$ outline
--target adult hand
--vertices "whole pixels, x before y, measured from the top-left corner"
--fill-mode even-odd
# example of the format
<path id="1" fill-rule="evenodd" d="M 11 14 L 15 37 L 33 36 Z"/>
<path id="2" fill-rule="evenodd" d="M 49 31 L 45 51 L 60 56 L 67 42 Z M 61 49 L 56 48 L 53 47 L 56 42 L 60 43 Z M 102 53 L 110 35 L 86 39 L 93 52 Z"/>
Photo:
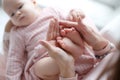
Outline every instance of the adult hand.
<path id="1" fill-rule="evenodd" d="M 62 20 L 59 21 L 59 24 L 62 25 L 62 28 L 68 27 L 72 27 L 76 28 L 77 32 L 78 30 L 79 32 L 83 37 L 86 42 L 93 47 L 94 50 L 99 50 L 104 48 L 108 43 L 108 41 L 96 31 L 89 25 L 83 22 L 81 18 L 79 18 L 78 22 L 74 22 Z"/>
<path id="2" fill-rule="evenodd" d="M 74 77 L 75 76 L 75 72 L 74 68 L 75 70 L 74 65 L 74 58 L 70 55 L 65 52 L 65 51 L 60 48 L 50 44 L 49 42 L 45 41 L 40 41 L 41 44 L 47 49 L 50 56 L 54 59 L 55 59 L 55 60 L 59 67 L 60 71 L 60 76 L 66 78 Z"/>
<path id="3" fill-rule="evenodd" d="M 74 77 L 75 76 L 74 59 L 71 55 L 67 54 L 65 51 L 58 47 L 56 46 L 58 46 L 56 41 L 56 37 L 60 35 L 59 32 L 59 24 L 57 20 L 58 19 L 55 19 L 53 18 L 50 23 L 47 35 L 47 41 L 40 41 L 41 44 L 48 50 L 48 54 L 54 59 L 55 59 L 55 60 L 59 67 L 60 71 L 60 76 L 66 78 Z"/>

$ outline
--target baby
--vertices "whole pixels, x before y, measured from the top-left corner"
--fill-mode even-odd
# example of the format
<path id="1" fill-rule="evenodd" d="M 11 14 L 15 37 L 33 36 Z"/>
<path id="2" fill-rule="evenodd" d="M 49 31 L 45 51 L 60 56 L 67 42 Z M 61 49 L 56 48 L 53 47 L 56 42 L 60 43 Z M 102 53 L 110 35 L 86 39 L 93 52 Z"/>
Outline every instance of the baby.
<path id="1" fill-rule="evenodd" d="M 60 64 L 64 63 L 64 61 L 61 62 L 63 63 L 56 63 L 56 61 L 52 58 L 49 56 L 47 51 L 44 47 L 39 44 L 39 40 L 43 40 L 50 39 L 50 37 L 46 35 L 49 34 L 48 28 L 49 29 L 55 26 L 56 29 L 59 30 L 59 25 L 58 20 L 65 19 L 67 19 L 67 15 L 66 17 L 62 14 L 63 12 L 58 11 L 52 8 L 39 8 L 36 2 L 36 0 L 3 0 L 3 8 L 10 18 L 10 20 L 13 24 L 13 27 L 12 25 L 10 35 L 9 42 L 10 40 L 9 46 L 9 50 L 7 59 L 6 76 L 6 80 L 59 80 L 60 73 L 62 75 L 60 69 L 58 68 L 61 68 Z M 62 57 L 69 58 L 67 59 L 72 65 L 74 60 L 72 59 L 70 55 L 66 54 L 66 55 Z M 76 76 L 74 74 L 66 73 L 67 75 L 65 76 L 60 76 L 63 77 L 72 77 Z M 55 34 L 55 35 L 59 36 L 59 33 Z M 68 66 L 70 67 L 71 65 L 69 64 Z M 70 18 L 72 16 L 71 14 Z M 52 54 L 50 53 L 49 53 L 50 55 Z M 70 57 L 70 62 L 69 60 Z"/>

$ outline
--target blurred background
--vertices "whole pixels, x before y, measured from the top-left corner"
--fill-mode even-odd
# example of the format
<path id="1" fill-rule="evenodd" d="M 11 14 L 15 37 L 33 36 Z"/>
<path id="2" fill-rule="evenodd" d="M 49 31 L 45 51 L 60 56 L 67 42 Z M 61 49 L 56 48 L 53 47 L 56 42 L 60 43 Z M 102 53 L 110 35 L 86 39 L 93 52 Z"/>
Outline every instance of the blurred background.
<path id="1" fill-rule="evenodd" d="M 120 0 L 37 0 L 37 1 L 41 6 L 46 7 L 50 6 L 51 7 L 57 7 L 62 9 L 67 10 L 75 8 L 78 9 L 82 9 L 85 13 L 87 15 L 91 18 L 99 29 L 101 29 L 105 26 L 111 22 L 109 21 L 111 21 L 116 18 L 120 15 Z M 4 29 L 5 25 L 9 18 L 2 9 L 1 6 L 2 1 L 0 0 L 0 53 L 2 50 L 2 41 Z"/>

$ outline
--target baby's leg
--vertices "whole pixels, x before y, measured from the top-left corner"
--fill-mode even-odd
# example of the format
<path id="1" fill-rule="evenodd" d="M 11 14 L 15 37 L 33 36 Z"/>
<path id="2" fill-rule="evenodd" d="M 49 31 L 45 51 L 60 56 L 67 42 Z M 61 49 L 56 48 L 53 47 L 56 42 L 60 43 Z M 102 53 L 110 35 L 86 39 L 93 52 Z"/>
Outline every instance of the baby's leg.
<path id="1" fill-rule="evenodd" d="M 44 80 L 59 80 L 59 70 L 58 66 L 54 60 L 50 57 L 46 57 L 41 59 L 36 63 L 35 62 L 34 69 L 36 75 Z"/>

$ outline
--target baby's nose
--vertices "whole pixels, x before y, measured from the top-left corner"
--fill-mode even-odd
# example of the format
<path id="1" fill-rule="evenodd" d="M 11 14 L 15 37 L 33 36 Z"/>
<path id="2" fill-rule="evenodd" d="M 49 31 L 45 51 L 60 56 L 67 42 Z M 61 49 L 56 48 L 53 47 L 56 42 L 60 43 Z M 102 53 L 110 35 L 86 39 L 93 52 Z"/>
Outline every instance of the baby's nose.
<path id="1" fill-rule="evenodd" d="M 21 15 L 21 11 L 17 10 L 19 11 L 16 11 L 16 15 L 18 16 Z"/>

